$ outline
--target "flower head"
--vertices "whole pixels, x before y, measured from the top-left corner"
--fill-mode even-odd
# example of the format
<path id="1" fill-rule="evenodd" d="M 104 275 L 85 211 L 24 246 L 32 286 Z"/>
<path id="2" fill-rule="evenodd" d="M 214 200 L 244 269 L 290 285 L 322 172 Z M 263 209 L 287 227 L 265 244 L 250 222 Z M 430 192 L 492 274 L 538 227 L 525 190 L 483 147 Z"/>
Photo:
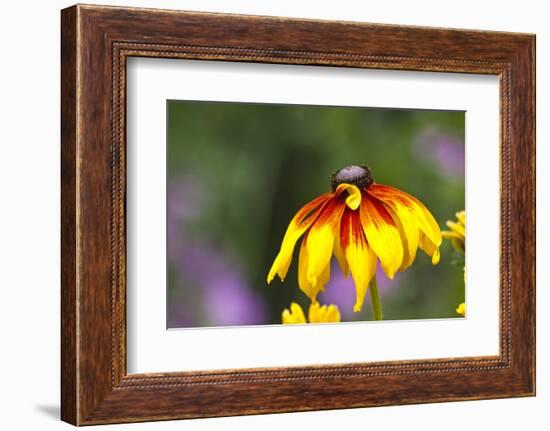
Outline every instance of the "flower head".
<path id="1" fill-rule="evenodd" d="M 295 245 L 302 236 L 298 266 L 298 282 L 300 288 L 315 305 L 317 294 L 323 290 L 330 277 L 330 260 L 334 253 L 345 276 L 352 275 L 356 289 L 356 300 L 353 311 L 360 311 L 370 282 L 374 275 L 378 261 L 388 277 L 393 279 L 395 272 L 408 268 L 415 259 L 417 248 L 421 249 L 431 257 L 433 265 L 439 262 L 439 247 L 441 243 L 441 232 L 432 215 L 418 199 L 396 188 L 375 183 L 367 166 L 348 166 L 335 173 L 331 178 L 332 191 L 324 194 L 305 205 L 291 220 L 282 242 L 280 250 L 266 278 L 269 284 L 277 274 L 283 281 L 290 266 Z"/>
<path id="2" fill-rule="evenodd" d="M 457 222 L 449 221 L 446 223 L 450 230 L 442 232 L 443 237 L 451 241 L 452 246 L 463 256 L 465 255 L 465 245 L 466 223 L 466 218 L 465 211 L 463 210 L 456 213 Z M 466 307 L 465 303 L 461 303 L 456 309 L 456 313 L 464 317 L 466 312 Z M 466 269 L 464 265 L 463 271 L 464 277 L 464 282 L 466 282 Z"/>
<path id="3" fill-rule="evenodd" d="M 327 305 L 320 306 L 318 303 L 312 303 L 309 308 L 308 317 L 310 323 L 323 323 L 340 322 L 341 319 L 339 310 L 337 306 L 332 304 L 327 306 Z M 282 313 L 282 324 L 304 324 L 308 322 L 302 309 L 299 304 L 292 302 L 289 309 L 284 309 Z"/>
<path id="4" fill-rule="evenodd" d="M 450 221 L 450 220 L 446 223 L 450 230 L 442 232 L 443 237 L 450 240 L 454 248 L 459 252 L 464 255 L 465 253 L 465 241 L 466 219 L 465 211 L 463 210 L 456 213 L 457 221 Z"/>

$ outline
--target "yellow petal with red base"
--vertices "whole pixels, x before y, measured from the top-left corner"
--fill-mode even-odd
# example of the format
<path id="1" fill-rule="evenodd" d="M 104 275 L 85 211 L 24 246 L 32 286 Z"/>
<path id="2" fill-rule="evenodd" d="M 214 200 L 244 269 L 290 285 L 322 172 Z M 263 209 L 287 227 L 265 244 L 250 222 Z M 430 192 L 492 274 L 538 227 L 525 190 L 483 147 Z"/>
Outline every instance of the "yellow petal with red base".
<path id="1" fill-rule="evenodd" d="M 411 218 L 420 232 L 418 245 L 425 252 L 432 257 L 432 263 L 436 264 L 439 260 L 439 247 L 442 241 L 442 235 L 438 225 L 432 215 L 422 203 L 414 197 L 402 191 L 389 186 L 378 184 L 373 184 L 369 189 L 369 193 L 377 197 L 394 210 L 400 218 L 402 227 L 406 229 L 406 221 L 401 218 L 405 211 L 404 210 L 408 211 L 410 216 L 408 224 L 411 224 Z M 424 236 L 427 240 L 423 239 Z"/>
<path id="2" fill-rule="evenodd" d="M 329 203 L 323 210 L 311 227 L 308 233 L 306 244 L 307 252 L 307 281 L 312 286 L 317 286 L 319 283 L 319 278 L 330 262 L 334 246 L 334 241 L 338 226 L 343 212 L 346 207 L 345 203 L 337 199 L 330 199 Z"/>
<path id="3" fill-rule="evenodd" d="M 362 195 L 360 191 L 355 185 L 347 184 L 339 184 L 328 203 L 309 230 L 306 243 L 308 259 L 307 268 L 307 280 L 309 285 L 321 288 L 319 278 L 326 269 L 329 264 L 334 248 L 335 239 L 343 212 L 346 207 L 352 210 L 358 209 L 361 203 Z"/>
<path id="4" fill-rule="evenodd" d="M 354 282 L 356 290 L 356 302 L 354 306 L 354 311 L 358 312 L 361 310 L 368 288 L 370 282 L 375 273 L 376 267 L 376 256 L 369 246 L 366 239 L 358 212 L 346 209 L 342 217 L 340 233 L 340 243 L 350 269 Z"/>
<path id="5" fill-rule="evenodd" d="M 326 205 L 330 197 L 332 197 L 333 193 L 327 193 L 310 202 L 301 209 L 298 212 L 291 221 L 288 227 L 282 242 L 280 250 L 268 274 L 267 281 L 268 285 L 272 281 L 275 275 L 279 275 L 280 279 L 284 280 L 288 272 L 296 242 L 313 224 Z"/>
<path id="6" fill-rule="evenodd" d="M 348 264 L 340 243 L 340 235 L 338 234 L 335 238 L 334 245 L 334 249 L 333 251 L 342 272 L 345 277 L 349 277 L 349 266 Z M 340 232 L 340 225 L 337 230 L 337 232 Z"/>
<path id="7" fill-rule="evenodd" d="M 380 198 L 385 202 L 391 200 L 398 204 L 405 206 L 409 210 L 416 221 L 420 230 L 429 237 L 432 242 L 438 246 L 440 245 L 442 240 L 440 228 L 432 215 L 426 207 L 417 199 L 413 196 L 400 190 L 389 186 L 378 184 L 374 184 L 369 188 L 369 192 Z"/>
<path id="8" fill-rule="evenodd" d="M 384 271 L 390 279 L 393 279 L 396 271 L 401 267 L 403 260 L 403 247 L 402 240 L 395 222 L 390 214 L 379 200 L 365 192 L 362 201 L 360 209 L 360 216 L 363 229 L 370 247 L 379 258 Z"/>

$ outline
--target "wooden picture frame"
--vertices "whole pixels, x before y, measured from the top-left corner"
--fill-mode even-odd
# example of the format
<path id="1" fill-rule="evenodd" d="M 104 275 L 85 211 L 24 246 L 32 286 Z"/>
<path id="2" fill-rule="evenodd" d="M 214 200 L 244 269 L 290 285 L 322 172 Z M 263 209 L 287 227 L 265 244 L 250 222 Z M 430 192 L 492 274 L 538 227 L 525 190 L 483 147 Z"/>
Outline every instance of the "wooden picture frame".
<path id="1" fill-rule="evenodd" d="M 78 5 L 62 11 L 61 39 L 62 233 L 61 417 L 65 422 L 80 425 L 360 407 L 525 396 L 535 395 L 535 35 L 371 24 Z M 126 374 L 125 158 L 126 154 L 125 125 L 125 60 L 132 56 L 314 65 L 400 70 L 454 72 L 498 75 L 500 79 L 501 176 L 500 259 L 500 356 L 236 370 L 145 374 Z"/>

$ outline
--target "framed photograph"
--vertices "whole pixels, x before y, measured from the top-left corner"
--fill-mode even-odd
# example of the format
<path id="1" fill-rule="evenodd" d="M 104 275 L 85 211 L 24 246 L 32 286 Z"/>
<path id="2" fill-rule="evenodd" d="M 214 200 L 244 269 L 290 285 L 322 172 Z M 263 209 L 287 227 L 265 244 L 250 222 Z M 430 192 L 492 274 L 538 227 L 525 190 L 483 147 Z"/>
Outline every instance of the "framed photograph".
<path id="1" fill-rule="evenodd" d="M 79 5 L 62 10 L 61 42 L 62 56 L 62 347 L 61 416 L 65 422 L 82 425 L 528 396 L 535 395 L 535 35 L 494 32 Z"/>

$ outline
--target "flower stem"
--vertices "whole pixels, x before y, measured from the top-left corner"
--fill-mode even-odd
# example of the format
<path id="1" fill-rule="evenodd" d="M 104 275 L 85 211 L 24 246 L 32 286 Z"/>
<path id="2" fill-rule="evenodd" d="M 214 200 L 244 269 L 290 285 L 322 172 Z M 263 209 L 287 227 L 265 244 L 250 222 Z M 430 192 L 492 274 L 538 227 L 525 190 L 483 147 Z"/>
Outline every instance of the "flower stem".
<path id="1" fill-rule="evenodd" d="M 373 320 L 383 320 L 383 315 L 381 303 L 377 283 L 376 276 L 375 274 L 371 281 L 370 290 L 370 294 L 373 312 Z"/>

